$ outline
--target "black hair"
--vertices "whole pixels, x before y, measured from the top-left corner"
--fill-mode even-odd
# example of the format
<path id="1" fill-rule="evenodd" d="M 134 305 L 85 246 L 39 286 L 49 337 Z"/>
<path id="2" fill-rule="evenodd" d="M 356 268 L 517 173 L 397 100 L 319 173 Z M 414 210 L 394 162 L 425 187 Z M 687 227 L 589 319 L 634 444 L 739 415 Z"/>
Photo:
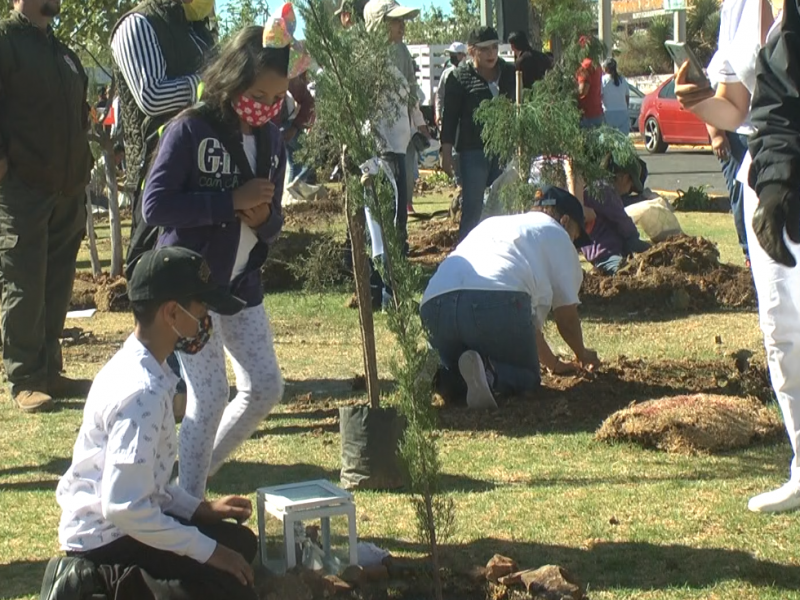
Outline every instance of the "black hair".
<path id="1" fill-rule="evenodd" d="M 290 50 L 289 46 L 282 48 L 263 48 L 263 28 L 259 26 L 248 26 L 240 31 L 235 37 L 224 46 L 219 54 L 209 65 L 203 73 L 204 90 L 202 101 L 229 119 L 236 119 L 232 103 L 253 84 L 257 77 L 264 71 L 272 71 L 278 75 L 288 77 Z"/>
<path id="2" fill-rule="evenodd" d="M 144 301 L 132 301 L 130 305 L 136 324 L 142 327 L 148 327 L 152 325 L 159 310 L 164 304 L 173 300 L 148 300 Z M 181 306 L 186 309 L 190 307 L 192 299 L 174 299 Z"/>
<path id="3" fill-rule="evenodd" d="M 603 67 L 605 71 L 612 75 L 614 82 L 615 86 L 620 86 L 621 79 L 618 73 L 617 68 L 617 61 L 613 58 L 609 58 L 603 63 Z"/>
<path id="4" fill-rule="evenodd" d="M 116 142 L 113 149 L 115 155 L 116 154 L 121 154 L 125 152 L 125 147 L 123 142 Z"/>
<path id="5" fill-rule="evenodd" d="M 527 36 L 524 31 L 517 31 L 510 34 L 508 38 L 508 43 L 515 47 L 517 49 L 523 51 L 531 49 Z"/>

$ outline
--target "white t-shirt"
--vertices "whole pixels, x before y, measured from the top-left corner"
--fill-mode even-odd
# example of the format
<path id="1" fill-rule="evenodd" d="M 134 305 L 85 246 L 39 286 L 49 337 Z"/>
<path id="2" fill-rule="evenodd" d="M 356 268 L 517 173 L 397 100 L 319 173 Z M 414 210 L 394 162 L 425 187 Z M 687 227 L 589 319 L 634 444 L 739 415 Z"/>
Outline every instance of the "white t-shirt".
<path id="1" fill-rule="evenodd" d="M 613 77 L 609 74 L 605 74 L 602 79 L 602 103 L 604 112 L 617 111 L 626 111 L 628 107 L 627 105 L 626 98 L 629 94 L 629 88 L 627 80 L 621 76 L 619 78 L 619 86 L 615 85 Z"/>
<path id="2" fill-rule="evenodd" d="M 422 299 L 422 303 L 450 292 L 463 290 L 504 291 L 524 292 L 530 295 L 537 327 L 542 328 L 550 309 L 579 304 L 579 292 L 583 277 L 577 251 L 564 228 L 555 220 L 544 213 L 531 212 L 524 214 L 489 218 L 478 225 L 442 263 L 430 281 Z"/>
<path id="3" fill-rule="evenodd" d="M 231 282 L 245 271 L 251 253 L 258 241 L 255 231 L 243 222 L 240 221 L 241 232 L 235 262 L 231 276 Z M 243 135 L 243 147 L 252 171 L 256 173 L 256 141 L 254 135 Z"/>
<path id="4" fill-rule="evenodd" d="M 721 13 L 718 49 L 708 66 L 708 75 L 713 84 L 724 83 L 728 84 L 741 82 L 752 95 L 755 88 L 757 56 L 761 48 L 762 14 L 762 3 L 768 0 L 724 0 Z M 749 116 L 736 132 L 750 136 L 755 132 Z M 779 25 L 781 17 L 778 17 L 770 30 L 770 35 Z"/>
<path id="5" fill-rule="evenodd" d="M 374 124 L 378 137 L 378 144 L 381 151 L 399 154 L 405 154 L 407 150 L 413 134 L 411 115 L 409 109 L 408 97 L 410 93 L 410 88 L 406 79 L 397 67 L 389 64 L 388 69 L 398 80 L 398 93 L 382 99 L 382 119 Z"/>

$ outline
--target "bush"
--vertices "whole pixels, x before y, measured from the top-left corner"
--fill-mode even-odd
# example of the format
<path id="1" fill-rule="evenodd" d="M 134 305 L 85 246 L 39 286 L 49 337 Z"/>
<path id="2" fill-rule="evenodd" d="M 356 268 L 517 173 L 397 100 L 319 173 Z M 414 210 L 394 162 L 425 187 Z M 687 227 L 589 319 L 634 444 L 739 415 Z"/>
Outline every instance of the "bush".
<path id="1" fill-rule="evenodd" d="M 673 204 L 677 211 L 688 212 L 709 212 L 713 209 L 710 197 L 706 190 L 710 187 L 706 185 L 702 185 L 698 187 L 690 186 L 687 191 L 678 190 L 678 196 Z"/>

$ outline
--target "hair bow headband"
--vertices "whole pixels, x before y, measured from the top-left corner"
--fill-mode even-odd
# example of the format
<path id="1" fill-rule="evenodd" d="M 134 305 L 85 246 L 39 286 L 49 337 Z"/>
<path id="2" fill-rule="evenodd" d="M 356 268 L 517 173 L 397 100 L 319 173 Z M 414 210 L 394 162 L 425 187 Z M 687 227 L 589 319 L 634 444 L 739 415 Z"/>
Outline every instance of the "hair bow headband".
<path id="1" fill-rule="evenodd" d="M 294 78 L 306 71 L 310 67 L 311 57 L 307 52 L 303 43 L 294 39 L 294 34 L 296 27 L 296 19 L 292 3 L 285 3 L 282 8 L 279 15 L 271 17 L 264 29 L 263 38 L 263 48 L 281 48 L 290 47 L 289 70 L 289 77 Z"/>

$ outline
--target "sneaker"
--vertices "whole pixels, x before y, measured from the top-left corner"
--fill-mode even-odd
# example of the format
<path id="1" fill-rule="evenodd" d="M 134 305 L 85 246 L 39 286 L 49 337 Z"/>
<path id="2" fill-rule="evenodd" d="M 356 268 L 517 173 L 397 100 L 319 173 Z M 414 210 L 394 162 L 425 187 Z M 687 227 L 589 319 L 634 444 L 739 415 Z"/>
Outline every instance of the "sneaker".
<path id="1" fill-rule="evenodd" d="M 416 213 L 413 204 L 408 204 L 407 207 L 407 214 L 411 215 L 415 215 Z"/>
<path id="2" fill-rule="evenodd" d="M 48 382 L 48 393 L 56 398 L 78 398 L 85 399 L 88 395 L 92 384 L 92 380 L 78 379 L 70 379 L 61 375 L 57 375 Z"/>
<path id="3" fill-rule="evenodd" d="M 46 412 L 53 408 L 53 398 L 46 393 L 40 391 L 30 390 L 23 390 L 16 394 L 14 398 L 14 402 L 19 409 L 26 413 Z"/>
<path id="4" fill-rule="evenodd" d="M 488 382 L 486 370 L 484 363 L 480 355 L 475 351 L 467 351 L 461 355 L 458 362 L 459 370 L 467 385 L 467 406 L 475 409 L 498 408 Z"/>
<path id="5" fill-rule="evenodd" d="M 83 559 L 66 557 L 51 558 L 46 568 L 40 595 L 40 600 L 93 600 L 97 598 L 106 598 L 106 590 L 93 563 Z"/>
<path id="6" fill-rule="evenodd" d="M 748 509 L 753 512 L 770 513 L 782 512 L 800 509 L 800 485 L 796 482 L 788 482 L 780 488 L 751 498 L 748 504 Z"/>

